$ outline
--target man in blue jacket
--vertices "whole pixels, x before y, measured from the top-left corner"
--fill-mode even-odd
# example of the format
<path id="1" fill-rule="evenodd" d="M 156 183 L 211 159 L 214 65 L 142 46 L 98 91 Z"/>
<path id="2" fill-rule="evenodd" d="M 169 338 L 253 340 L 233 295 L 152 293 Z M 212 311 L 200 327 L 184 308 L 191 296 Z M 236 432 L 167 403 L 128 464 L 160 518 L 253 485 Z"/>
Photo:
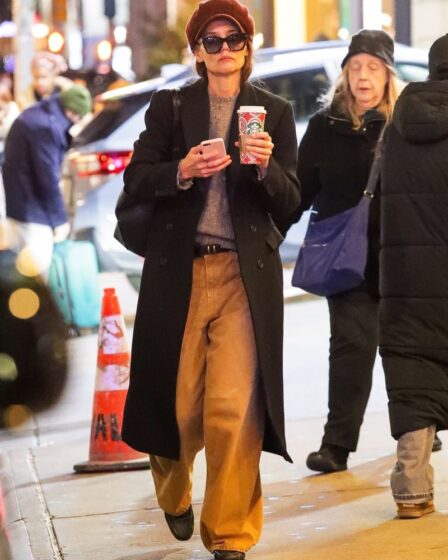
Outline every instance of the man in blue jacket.
<path id="1" fill-rule="evenodd" d="M 21 260 L 31 275 L 39 274 L 46 280 L 51 262 L 54 241 L 60 241 L 67 237 L 69 230 L 68 219 L 60 187 L 61 166 L 64 155 L 70 144 L 69 129 L 84 116 L 91 111 L 92 104 L 91 97 L 87 89 L 76 84 L 60 94 L 44 100 L 25 110 L 13 124 L 6 141 L 3 175 L 5 193 L 7 222 L 7 247 L 20 254 Z"/>

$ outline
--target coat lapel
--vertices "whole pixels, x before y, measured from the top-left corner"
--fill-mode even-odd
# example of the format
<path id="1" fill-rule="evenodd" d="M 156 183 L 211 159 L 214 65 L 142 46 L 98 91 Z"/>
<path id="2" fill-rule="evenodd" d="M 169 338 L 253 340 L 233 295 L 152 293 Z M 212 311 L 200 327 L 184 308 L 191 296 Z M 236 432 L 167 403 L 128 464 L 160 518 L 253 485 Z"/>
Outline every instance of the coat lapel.
<path id="1" fill-rule="evenodd" d="M 206 83 L 199 79 L 198 81 L 183 89 L 182 93 L 181 110 L 181 122 L 187 149 L 188 150 L 197 145 L 202 141 L 208 138 L 210 122 L 210 113 L 208 96 Z"/>
<path id="2" fill-rule="evenodd" d="M 210 113 L 209 102 L 206 83 L 202 80 L 199 80 L 187 86 L 181 90 L 181 112 L 180 119 L 187 153 L 193 147 L 198 145 L 202 141 L 208 138 L 209 133 Z M 205 179 L 195 179 L 204 204 L 205 201 L 207 184 Z"/>

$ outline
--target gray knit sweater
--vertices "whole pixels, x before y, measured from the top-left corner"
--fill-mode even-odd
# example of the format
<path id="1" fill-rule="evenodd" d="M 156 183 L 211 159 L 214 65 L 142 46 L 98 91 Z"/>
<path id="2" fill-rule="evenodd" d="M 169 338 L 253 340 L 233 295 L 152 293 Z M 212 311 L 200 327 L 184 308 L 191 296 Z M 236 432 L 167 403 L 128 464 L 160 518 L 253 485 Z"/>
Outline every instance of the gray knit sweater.
<path id="1" fill-rule="evenodd" d="M 235 249 L 235 239 L 229 209 L 226 187 L 226 169 L 208 179 L 207 201 L 198 225 L 196 237 L 196 242 L 202 244 L 218 243 L 227 248 Z M 210 108 L 210 127 L 209 134 L 210 138 L 222 137 L 227 146 L 231 120 L 235 105 L 236 97 L 220 97 L 209 94 Z"/>

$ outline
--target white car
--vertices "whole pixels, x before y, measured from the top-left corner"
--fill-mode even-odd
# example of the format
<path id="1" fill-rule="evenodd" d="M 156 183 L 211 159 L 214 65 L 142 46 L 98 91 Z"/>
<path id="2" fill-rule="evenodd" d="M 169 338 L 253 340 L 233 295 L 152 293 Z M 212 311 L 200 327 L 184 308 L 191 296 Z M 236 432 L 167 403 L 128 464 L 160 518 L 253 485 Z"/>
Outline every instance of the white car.
<path id="1" fill-rule="evenodd" d="M 138 277 L 142 267 L 142 259 L 125 250 L 113 237 L 115 225 L 115 204 L 123 183 L 122 174 L 132 154 L 133 144 L 144 127 L 144 115 L 153 92 L 159 89 L 182 86 L 194 74 L 190 68 L 184 66 L 179 73 L 169 79 L 160 77 L 105 93 L 101 99 L 105 106 L 81 132 L 65 160 L 65 177 L 64 188 L 72 216 L 73 227 L 77 237 L 90 239 L 96 244 L 101 270 L 120 270 Z M 324 93 L 339 74 L 341 62 L 347 51 L 348 44 L 340 41 L 329 41 L 308 44 L 300 48 L 288 50 L 266 49 L 258 51 L 251 79 L 261 81 L 266 88 L 290 101 L 295 113 L 298 140 L 302 137 L 309 118 L 318 108 L 318 97 Z M 427 52 L 396 44 L 395 55 L 397 74 L 405 81 L 424 81 L 427 76 Z M 306 220 L 292 227 L 280 249 L 283 263 L 294 261 L 304 234 Z"/>

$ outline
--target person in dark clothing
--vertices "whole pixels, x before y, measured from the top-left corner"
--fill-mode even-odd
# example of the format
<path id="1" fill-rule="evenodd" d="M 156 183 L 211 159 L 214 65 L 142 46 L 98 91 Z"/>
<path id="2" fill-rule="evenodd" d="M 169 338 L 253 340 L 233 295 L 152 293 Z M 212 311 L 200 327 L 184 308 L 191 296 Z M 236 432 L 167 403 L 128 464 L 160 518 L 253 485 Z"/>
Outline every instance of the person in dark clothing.
<path id="1" fill-rule="evenodd" d="M 292 107 L 287 101 L 247 82 L 252 67 L 254 23 L 246 7 L 235 0 L 208 0 L 200 3 L 185 28 L 200 79 L 180 89 L 180 129 L 172 131 L 173 109 L 172 91 L 155 92 L 146 115 L 146 128 L 134 146 L 134 154 L 124 176 L 126 191 L 137 200 L 157 201 L 151 221 L 133 336 L 130 385 L 124 412 L 123 439 L 134 448 L 149 453 L 157 498 L 173 535 L 180 540 L 190 539 L 194 530 L 191 487 L 194 458 L 205 447 L 207 478 L 200 525 L 201 539 L 216 560 L 244 560 L 246 551 L 257 543 L 261 533 L 263 514 L 259 462 L 262 449 L 279 454 L 290 461 L 285 442 L 282 363 L 283 307 L 282 267 L 278 247 L 299 206 L 299 188 L 296 175 L 297 145 Z M 266 111 L 265 130 L 246 137 L 246 148 L 257 160 L 252 166 L 239 163 L 237 110 L 241 106 L 263 106 Z M 206 154 L 202 152 L 201 141 L 223 137 L 228 155 Z"/>
<path id="2" fill-rule="evenodd" d="M 0 429 L 12 428 L 21 420 L 33 413 L 48 409 L 59 400 L 67 380 L 68 364 L 64 321 L 48 288 L 37 277 L 29 277 L 22 273 L 15 253 L 0 248 Z M 14 407 L 16 412 L 20 408 L 22 414 L 14 414 Z"/>
<path id="3" fill-rule="evenodd" d="M 28 261 L 29 267 L 46 279 L 51 262 L 54 241 L 59 241 L 67 237 L 69 230 L 68 220 L 60 185 L 62 159 L 69 146 L 70 138 L 69 129 L 91 110 L 91 98 L 87 89 L 81 86 L 73 85 L 70 89 L 40 102 L 25 110 L 14 122 L 10 130 L 6 141 L 3 174 L 7 218 L 6 229 L 6 246 L 16 252 L 22 252 L 23 259 Z"/>
<path id="4" fill-rule="evenodd" d="M 394 42 L 385 32 L 373 30 L 362 30 L 353 37 L 343 62 L 341 75 L 325 99 L 324 107 L 312 117 L 299 147 L 298 172 L 302 197 L 299 214 L 312 207 L 322 219 L 336 214 L 356 205 L 361 198 L 367 182 L 377 140 L 386 122 L 390 120 L 400 87 L 393 68 Z M 346 470 L 349 452 L 356 450 L 360 429 L 371 388 L 373 367 L 377 349 L 378 301 L 379 206 L 377 196 L 371 202 L 368 234 L 369 244 L 365 280 L 359 287 L 327 298 L 329 307 L 331 332 L 329 362 L 329 412 L 320 450 L 307 456 L 307 465 L 312 471 L 329 472 Z"/>
<path id="5" fill-rule="evenodd" d="M 429 52 L 429 82 L 408 84 L 396 105 L 391 125 L 386 132 L 382 169 L 381 215 L 382 223 L 380 266 L 380 352 L 386 377 L 391 431 L 397 442 L 397 462 L 391 476 L 391 487 L 399 518 L 416 518 L 434 511 L 433 494 L 433 470 L 429 462 L 435 431 L 448 428 L 448 148 L 448 34 L 435 41 Z"/>
<path id="6" fill-rule="evenodd" d="M 13 100 L 11 90 L 6 84 L 0 80 L 0 248 L 5 242 L 5 220 L 6 216 L 5 209 L 4 192 L 2 174 L 2 169 L 4 154 L 4 149 L 6 137 L 14 121 L 19 114 L 19 110 L 16 104 Z"/>

